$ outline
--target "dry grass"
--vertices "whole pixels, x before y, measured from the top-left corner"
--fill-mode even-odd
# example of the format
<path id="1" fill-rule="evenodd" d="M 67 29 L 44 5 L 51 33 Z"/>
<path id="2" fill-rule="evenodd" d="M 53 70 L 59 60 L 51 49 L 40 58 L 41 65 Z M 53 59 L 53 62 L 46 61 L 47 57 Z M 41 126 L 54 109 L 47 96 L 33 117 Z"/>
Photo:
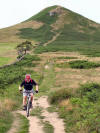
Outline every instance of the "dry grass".
<path id="1" fill-rule="evenodd" d="M 83 70 L 79 70 L 67 68 L 65 70 L 63 67 L 63 71 L 61 68 L 60 71 L 57 73 L 56 78 L 56 84 L 54 85 L 59 86 L 62 88 L 64 87 L 65 88 L 76 88 L 80 86 L 80 84 L 83 84 L 87 82 L 93 82 L 100 83 L 100 68 L 96 69 Z"/>
<path id="2" fill-rule="evenodd" d="M 100 28 L 100 24 L 96 23 L 92 22 L 94 21 L 88 20 L 89 24 L 89 26 L 94 26 L 92 27 Z"/>
<path id="3" fill-rule="evenodd" d="M 4 102 L 4 108 L 9 111 L 13 110 L 13 108 L 16 104 L 17 103 L 13 100 L 9 99 L 5 99 Z"/>
<path id="4" fill-rule="evenodd" d="M 69 111 L 73 109 L 73 108 L 71 104 L 69 99 L 64 99 L 66 100 L 62 100 L 59 104 L 62 108 L 62 106 L 67 108 L 66 109 L 66 110 L 70 110 Z"/>
<path id="5" fill-rule="evenodd" d="M 1 101 L 0 102 L 0 112 L 3 112 L 4 110 L 8 111 L 12 111 L 14 107 L 16 104 L 17 103 L 13 100 L 7 98 Z"/>
<path id="6" fill-rule="evenodd" d="M 43 24 L 43 23 L 35 21 L 27 21 L 29 22 L 24 22 L 10 27 L 2 29 L 0 29 L 0 42 L 11 42 L 9 43 L 14 42 L 21 42 L 26 40 L 24 39 L 18 38 L 20 37 L 15 34 L 17 34 L 21 31 L 18 31 L 23 28 L 31 28 L 36 29 L 40 28 Z M 34 41 L 33 42 L 34 44 Z"/>

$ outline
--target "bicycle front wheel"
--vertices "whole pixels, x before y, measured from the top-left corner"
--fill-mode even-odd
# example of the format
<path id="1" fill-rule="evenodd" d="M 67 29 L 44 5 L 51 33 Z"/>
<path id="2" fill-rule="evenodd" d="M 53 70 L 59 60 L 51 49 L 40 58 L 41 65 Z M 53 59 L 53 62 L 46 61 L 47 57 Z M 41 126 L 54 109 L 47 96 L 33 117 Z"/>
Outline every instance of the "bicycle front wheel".
<path id="1" fill-rule="evenodd" d="M 30 105 L 30 100 L 28 100 L 26 113 L 27 113 L 27 117 L 29 117 L 29 113 Z"/>

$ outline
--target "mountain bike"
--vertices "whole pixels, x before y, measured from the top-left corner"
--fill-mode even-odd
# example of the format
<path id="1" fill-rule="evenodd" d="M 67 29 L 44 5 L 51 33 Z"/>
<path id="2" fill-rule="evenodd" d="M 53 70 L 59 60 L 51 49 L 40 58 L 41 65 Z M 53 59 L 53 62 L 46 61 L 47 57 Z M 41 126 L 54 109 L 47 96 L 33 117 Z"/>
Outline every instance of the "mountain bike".
<path id="1" fill-rule="evenodd" d="M 28 118 L 30 114 L 30 109 L 32 105 L 31 104 L 31 96 L 29 92 L 27 95 L 27 99 L 26 110 L 26 114 Z M 38 93 L 38 91 L 33 92 L 36 93 Z"/>
<path id="2" fill-rule="evenodd" d="M 31 102 L 31 95 L 29 91 L 27 94 L 27 98 L 26 111 L 26 115 L 28 118 L 30 114 Z M 20 91 L 21 94 L 23 94 L 23 91 Z M 35 91 L 34 94 L 39 92 L 37 91 Z"/>

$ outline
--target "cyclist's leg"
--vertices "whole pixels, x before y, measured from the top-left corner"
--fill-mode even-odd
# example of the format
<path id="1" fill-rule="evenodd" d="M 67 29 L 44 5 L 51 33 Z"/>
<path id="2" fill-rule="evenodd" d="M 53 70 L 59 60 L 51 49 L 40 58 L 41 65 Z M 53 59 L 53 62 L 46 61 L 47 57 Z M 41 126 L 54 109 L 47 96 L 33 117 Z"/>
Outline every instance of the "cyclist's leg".
<path id="1" fill-rule="evenodd" d="M 27 98 L 27 96 L 23 96 L 23 106 L 26 106 Z"/>
<path id="2" fill-rule="evenodd" d="M 33 89 L 30 91 L 31 99 L 32 104 L 33 102 L 34 91 Z"/>
<path id="3" fill-rule="evenodd" d="M 31 97 L 31 102 L 33 102 L 33 93 L 30 93 Z"/>
<path id="4" fill-rule="evenodd" d="M 26 110 L 27 98 L 27 93 L 24 88 L 23 93 L 23 110 Z"/>

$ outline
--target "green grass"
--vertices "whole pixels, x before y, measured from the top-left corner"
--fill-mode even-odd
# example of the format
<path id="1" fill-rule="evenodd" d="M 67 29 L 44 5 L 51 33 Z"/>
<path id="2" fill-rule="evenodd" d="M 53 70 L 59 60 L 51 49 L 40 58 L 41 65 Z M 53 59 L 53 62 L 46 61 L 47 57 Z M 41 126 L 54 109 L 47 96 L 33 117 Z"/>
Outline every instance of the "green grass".
<path id="1" fill-rule="evenodd" d="M 23 115 L 17 114 L 20 116 L 18 116 L 20 119 L 20 127 L 19 131 L 15 132 L 18 133 L 28 133 L 29 129 L 29 120 L 25 117 Z"/>
<path id="2" fill-rule="evenodd" d="M 0 66 L 2 66 L 8 64 L 9 64 L 9 63 L 12 59 L 9 57 L 0 57 Z"/>
<path id="3" fill-rule="evenodd" d="M 58 110 L 58 108 L 54 105 L 53 105 L 47 108 L 48 113 L 49 112 L 52 113 L 53 112 L 57 112 Z"/>
<path id="4" fill-rule="evenodd" d="M 77 60 L 75 61 L 71 61 L 70 60 L 69 65 L 71 68 L 82 69 L 86 69 L 93 68 L 100 67 L 100 64 L 99 63 L 91 62 L 84 60 Z"/>
<path id="5" fill-rule="evenodd" d="M 45 117 L 43 116 L 42 115 L 42 110 L 44 110 L 40 107 L 38 106 L 34 108 L 31 113 L 32 116 L 36 116 L 40 119 L 43 119 Z"/>
<path id="6" fill-rule="evenodd" d="M 46 41 L 53 39 L 51 38 L 55 35 L 52 31 L 51 33 L 51 29 L 52 29 L 49 25 L 45 24 L 43 26 L 38 29 L 26 28 L 20 29 L 20 33 L 18 34 L 21 38 L 26 39 L 30 39 L 38 41 L 42 43 L 48 42 Z"/>
<path id="7" fill-rule="evenodd" d="M 1 66 L 12 63 L 13 62 L 16 60 L 17 54 L 15 52 L 15 48 L 17 44 L 15 43 L 0 43 L 0 66 Z M 10 54 L 9 55 L 9 53 L 10 53 Z"/>
<path id="8" fill-rule="evenodd" d="M 51 61 L 48 63 L 48 69 L 46 69 L 44 68 L 43 72 L 43 76 L 42 83 L 40 85 L 40 92 L 39 90 L 40 95 L 42 95 L 46 94 L 47 95 L 48 94 L 50 89 L 52 89 L 55 81 L 55 74 L 53 65 Z M 45 65 L 46 65 L 46 64 L 45 63 Z"/>
<path id="9" fill-rule="evenodd" d="M 0 55 L 4 56 L 3 55 L 5 56 L 5 53 L 9 53 L 7 52 L 14 50 L 16 48 L 17 44 L 18 43 L 0 43 Z M 8 55 L 9 57 L 9 54 Z"/>
<path id="10" fill-rule="evenodd" d="M 44 121 L 46 122 L 43 122 L 44 127 L 43 128 L 44 132 L 47 133 L 54 133 L 54 128 L 48 121 Z"/>
<path id="11" fill-rule="evenodd" d="M 100 51 L 99 53 L 100 49 L 100 42 L 94 42 L 78 41 L 71 41 L 57 40 L 52 43 L 47 45 L 48 46 L 42 47 L 44 46 L 39 46 L 35 49 L 35 53 L 51 52 L 63 51 L 66 52 L 80 52 L 78 53 L 82 54 L 92 57 L 100 57 Z"/>
<path id="12" fill-rule="evenodd" d="M 10 128 L 13 121 L 13 117 L 12 114 L 6 111 L 2 111 L 4 112 L 0 113 L 0 133 L 6 133 Z"/>
<path id="13" fill-rule="evenodd" d="M 51 20 L 49 16 L 48 15 L 50 14 L 48 14 L 50 10 L 54 9 L 58 6 L 54 6 L 47 8 L 42 11 L 29 19 L 26 21 L 36 20 L 41 21 L 45 23 L 48 22 L 51 23 L 52 21 L 52 18 Z M 46 21 L 46 19 L 47 19 L 47 20 Z M 48 19 L 49 19 L 49 20 L 48 21 Z M 54 21 L 55 20 L 53 20 L 53 21 Z M 51 22 L 50 22 L 50 21 L 51 21 Z"/>
<path id="14" fill-rule="evenodd" d="M 93 34 L 89 34 L 92 32 L 87 25 L 87 27 L 84 25 L 82 28 L 83 32 L 79 32 L 81 31 L 77 29 L 75 29 L 75 20 L 73 24 L 67 24 L 69 25 L 66 24 L 62 30 L 62 31 L 58 39 L 59 42 L 59 40 L 68 41 L 73 41 L 71 40 L 76 41 L 100 41 L 99 34 L 100 36 L 100 29 L 99 28 L 95 30 Z M 76 22 L 76 25 L 80 26 L 82 25 L 78 23 L 80 22 Z M 83 22 L 82 20 L 81 22 Z"/>
<path id="15" fill-rule="evenodd" d="M 68 68 L 69 66 L 70 65 L 66 62 L 62 63 L 57 64 L 56 62 L 55 67 L 64 68 Z"/>
<path id="16" fill-rule="evenodd" d="M 22 93 L 21 95 L 18 89 L 19 85 L 20 85 L 21 81 L 20 82 L 14 83 L 6 87 L 6 90 L 1 90 L 0 93 L 1 91 L 0 98 L 0 99 L 4 100 L 7 99 L 11 99 L 14 103 L 15 104 L 11 105 L 10 110 L 13 111 L 19 108 L 22 104 Z M 16 99 L 17 99 L 17 100 L 16 101 Z"/>

